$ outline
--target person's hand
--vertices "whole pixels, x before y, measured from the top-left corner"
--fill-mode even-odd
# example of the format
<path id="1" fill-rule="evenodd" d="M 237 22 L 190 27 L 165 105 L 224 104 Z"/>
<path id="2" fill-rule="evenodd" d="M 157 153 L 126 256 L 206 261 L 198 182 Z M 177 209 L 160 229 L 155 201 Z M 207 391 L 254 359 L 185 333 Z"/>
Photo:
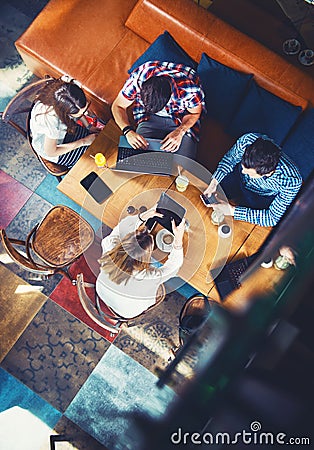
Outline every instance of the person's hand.
<path id="1" fill-rule="evenodd" d="M 93 133 L 88 135 L 83 138 L 82 139 L 82 145 L 91 145 L 94 141 L 97 136 L 97 134 Z"/>
<path id="2" fill-rule="evenodd" d="M 217 204 L 213 204 L 213 209 L 226 216 L 234 216 L 235 207 L 229 204 L 228 202 L 221 199 L 217 199 L 218 201 L 218 203 Z"/>
<path id="3" fill-rule="evenodd" d="M 156 212 L 157 204 L 157 202 L 155 205 L 146 211 L 142 213 L 139 214 L 140 219 L 144 221 L 147 221 L 149 218 L 156 217 L 162 218 L 163 216 L 163 214 Z"/>
<path id="4" fill-rule="evenodd" d="M 295 265 L 296 265 L 295 257 L 295 253 L 294 252 L 290 247 L 286 246 L 281 246 L 279 250 L 279 254 L 284 257 L 288 260 L 290 264 Z"/>
<path id="5" fill-rule="evenodd" d="M 213 194 L 216 193 L 216 189 L 218 184 L 218 181 L 214 178 L 212 178 L 212 179 L 208 186 L 203 193 L 205 195 L 209 197 Z"/>
<path id="6" fill-rule="evenodd" d="M 161 149 L 167 152 L 175 152 L 179 149 L 184 133 L 178 128 L 176 128 L 176 129 L 169 133 L 161 142 Z"/>
<path id="7" fill-rule="evenodd" d="M 89 132 L 97 135 L 101 132 L 102 128 L 97 128 L 99 127 L 92 126 L 89 130 Z"/>
<path id="8" fill-rule="evenodd" d="M 131 146 L 132 147 L 136 149 L 147 149 L 149 144 L 148 143 L 145 138 L 141 135 L 132 130 L 127 133 L 126 138 L 128 142 Z"/>
<path id="9" fill-rule="evenodd" d="M 173 233 L 175 237 L 174 241 L 174 245 L 177 246 L 182 246 L 184 232 L 185 230 L 185 219 L 184 217 L 178 226 L 177 227 L 173 218 L 172 221 L 171 221 Z"/>

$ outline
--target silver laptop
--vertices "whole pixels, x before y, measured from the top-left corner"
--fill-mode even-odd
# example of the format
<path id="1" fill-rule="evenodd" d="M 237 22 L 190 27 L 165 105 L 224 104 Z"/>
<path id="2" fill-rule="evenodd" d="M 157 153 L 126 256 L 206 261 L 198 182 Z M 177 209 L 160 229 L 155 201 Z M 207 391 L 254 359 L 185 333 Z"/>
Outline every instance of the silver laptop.
<path id="1" fill-rule="evenodd" d="M 116 165 L 110 168 L 113 170 L 127 172 L 133 172 L 147 174 L 166 175 L 172 175 L 174 172 L 174 167 L 173 154 L 169 152 L 166 152 L 161 149 L 161 140 L 149 138 L 145 138 L 149 144 L 148 150 L 140 149 L 133 149 L 124 135 L 120 136 L 118 148 Z"/>

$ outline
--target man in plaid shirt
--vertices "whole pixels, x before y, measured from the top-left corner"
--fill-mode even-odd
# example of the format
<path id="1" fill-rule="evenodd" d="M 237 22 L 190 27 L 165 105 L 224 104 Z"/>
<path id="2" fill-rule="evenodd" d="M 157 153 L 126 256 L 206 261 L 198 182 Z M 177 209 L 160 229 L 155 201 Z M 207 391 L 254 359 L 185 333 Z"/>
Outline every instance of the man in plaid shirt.
<path id="1" fill-rule="evenodd" d="M 224 156 L 219 163 L 211 181 L 204 194 L 209 196 L 216 193 L 217 184 L 220 184 L 228 199 L 232 200 L 237 206 L 232 206 L 227 202 L 217 197 L 218 204 L 211 204 L 213 208 L 225 215 L 232 215 L 237 220 L 241 220 L 264 226 L 275 226 L 278 222 L 297 194 L 302 184 L 302 178 L 296 166 L 280 149 L 273 141 L 266 136 L 258 133 L 248 133 L 239 138 L 231 149 Z"/>
<path id="2" fill-rule="evenodd" d="M 205 108 L 204 93 L 200 85 L 198 76 L 192 68 L 183 65 L 169 62 L 150 61 L 143 64 L 133 71 L 112 105 L 112 112 L 116 122 L 132 147 L 138 149 L 142 148 L 146 149 L 149 145 L 144 137 L 162 139 L 162 149 L 168 152 L 176 152 L 180 155 L 195 159 L 199 128 L 199 121 L 202 110 Z M 126 109 L 133 104 L 133 115 L 137 126 L 136 130 L 130 125 Z"/>

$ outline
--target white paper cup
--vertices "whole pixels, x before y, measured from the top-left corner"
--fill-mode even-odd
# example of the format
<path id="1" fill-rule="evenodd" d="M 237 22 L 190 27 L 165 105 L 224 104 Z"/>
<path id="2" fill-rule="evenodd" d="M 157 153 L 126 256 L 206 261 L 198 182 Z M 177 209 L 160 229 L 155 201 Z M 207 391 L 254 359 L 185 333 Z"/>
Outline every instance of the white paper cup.
<path id="1" fill-rule="evenodd" d="M 218 227 L 218 235 L 223 238 L 227 238 L 231 236 L 231 230 L 230 226 L 226 224 L 223 224 Z"/>
<path id="2" fill-rule="evenodd" d="M 272 258 L 265 258 L 265 260 L 261 263 L 261 267 L 266 268 L 271 268 L 273 266 L 273 262 Z"/>

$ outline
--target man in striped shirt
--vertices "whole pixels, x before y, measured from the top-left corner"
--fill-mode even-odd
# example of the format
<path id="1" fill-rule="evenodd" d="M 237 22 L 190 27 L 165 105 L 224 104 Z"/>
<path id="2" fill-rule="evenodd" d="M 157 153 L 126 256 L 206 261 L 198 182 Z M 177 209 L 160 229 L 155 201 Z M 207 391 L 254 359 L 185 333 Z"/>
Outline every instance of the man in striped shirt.
<path id="1" fill-rule="evenodd" d="M 148 143 L 145 138 L 154 138 L 162 140 L 162 149 L 168 152 L 176 152 L 180 155 L 195 159 L 196 153 L 199 129 L 199 119 L 202 111 L 205 106 L 204 99 L 204 93 L 200 85 L 199 78 L 193 69 L 184 65 L 168 62 L 150 61 L 143 64 L 133 71 L 112 105 L 112 112 L 116 122 L 132 147 L 138 149 L 147 149 Z M 133 105 L 133 116 L 137 126 L 136 131 L 130 124 L 126 108 Z"/>
<path id="2" fill-rule="evenodd" d="M 204 194 L 209 196 L 216 193 L 217 185 L 220 184 L 228 199 L 238 206 L 231 205 L 227 202 L 217 197 L 219 204 L 212 204 L 213 208 L 225 215 L 232 215 L 235 220 L 241 220 L 264 226 L 275 226 L 283 215 L 297 194 L 302 184 L 302 179 L 298 169 L 271 139 L 258 133 L 248 133 L 239 138 L 233 146 L 220 161 L 211 181 Z"/>

